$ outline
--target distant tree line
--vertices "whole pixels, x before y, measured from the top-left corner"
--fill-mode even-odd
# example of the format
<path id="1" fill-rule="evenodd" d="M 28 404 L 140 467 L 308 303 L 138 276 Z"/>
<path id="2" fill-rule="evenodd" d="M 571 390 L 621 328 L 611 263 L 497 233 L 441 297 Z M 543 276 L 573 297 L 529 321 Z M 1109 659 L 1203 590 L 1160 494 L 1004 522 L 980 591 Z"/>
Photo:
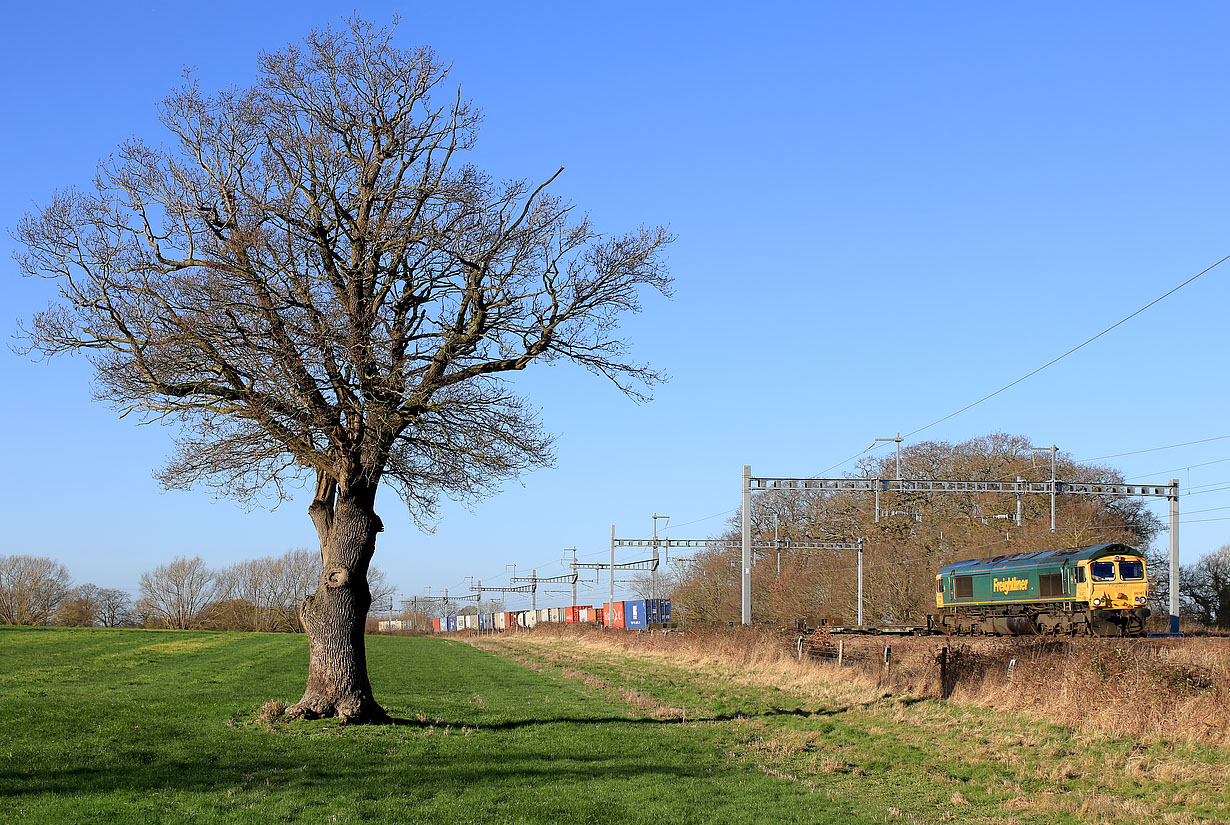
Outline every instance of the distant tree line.
<path id="1" fill-rule="evenodd" d="M 281 555 L 236 562 L 219 570 L 212 569 L 199 557 L 179 558 L 141 574 L 136 600 L 127 591 L 86 584 L 74 586 L 67 567 L 53 559 L 28 555 L 0 555 L 0 624 L 231 630 L 286 632 L 302 632 L 298 610 L 303 599 L 316 588 L 321 569 L 319 551 L 293 549 Z M 389 605 L 393 590 L 382 571 L 374 567 L 369 575 L 375 605 Z"/>

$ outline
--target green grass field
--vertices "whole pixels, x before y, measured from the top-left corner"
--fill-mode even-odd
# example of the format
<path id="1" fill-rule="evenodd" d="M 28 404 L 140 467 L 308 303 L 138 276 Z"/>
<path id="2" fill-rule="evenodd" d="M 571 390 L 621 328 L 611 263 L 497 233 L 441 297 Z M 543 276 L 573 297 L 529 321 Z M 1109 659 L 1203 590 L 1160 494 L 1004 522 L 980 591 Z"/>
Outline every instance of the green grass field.
<path id="1" fill-rule="evenodd" d="M 554 823 L 1175 822 L 1226 821 L 1227 754 L 1212 749 L 1142 753 L 1113 740 L 1075 741 L 1060 728 L 927 702 L 892 699 L 858 703 L 746 682 L 725 674 L 529 636 L 470 644 L 454 640 L 370 637 L 369 658 L 377 697 L 402 723 L 378 727 L 342 727 L 328 721 L 265 725 L 256 720 L 257 709 L 271 697 L 294 702 L 302 690 L 307 658 L 302 636 L 161 631 L 0 628 L 0 822 L 89 822 Z M 1188 769 L 1166 773 L 1161 768 L 1180 760 Z"/>

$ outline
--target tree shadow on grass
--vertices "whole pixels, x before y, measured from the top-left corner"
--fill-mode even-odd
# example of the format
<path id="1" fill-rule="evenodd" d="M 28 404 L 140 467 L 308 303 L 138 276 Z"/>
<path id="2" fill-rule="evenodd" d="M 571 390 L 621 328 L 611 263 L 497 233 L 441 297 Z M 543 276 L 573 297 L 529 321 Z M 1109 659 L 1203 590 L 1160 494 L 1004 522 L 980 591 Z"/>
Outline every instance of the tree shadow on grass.
<path id="1" fill-rule="evenodd" d="M 659 732 L 672 749 L 680 744 L 670 727 L 777 717 L 825 717 L 845 713 L 848 706 L 815 711 L 776 708 L 758 713 L 713 714 L 683 718 L 628 717 L 615 715 L 553 716 L 474 723 L 394 717 L 385 725 L 344 725 L 319 722 L 276 724 L 269 729 L 286 735 L 253 738 L 254 729 L 236 733 L 235 741 L 186 736 L 167 747 L 122 748 L 87 765 L 81 758 L 64 760 L 54 766 L 23 769 L 11 764 L 0 770 L 0 800 L 50 794 L 70 798 L 111 793 L 183 792 L 242 796 L 251 787 L 272 785 L 282 792 L 321 792 L 322 787 L 351 788 L 405 784 L 410 776 L 414 787 L 461 793 L 473 783 L 506 784 L 511 788 L 533 781 L 647 779 L 657 783 L 693 778 L 712 779 L 713 765 L 702 758 L 674 761 L 648 757 Z M 560 731 L 556 737 L 494 738 L 474 734 L 567 728 L 606 728 L 603 734 Z M 391 727 L 431 731 L 431 735 L 407 739 L 378 734 Z M 697 741 L 698 756 L 708 750 L 701 740 Z M 169 758 L 168 751 L 177 752 L 181 758 Z"/>
<path id="2" fill-rule="evenodd" d="M 781 717 L 814 718 L 823 718 L 841 715 L 857 708 L 870 706 L 875 702 L 864 702 L 816 710 L 797 708 L 776 708 L 755 712 L 735 712 L 723 714 L 704 714 L 695 716 L 688 714 L 634 717 L 618 716 L 529 718 L 494 722 L 457 721 L 437 717 L 432 719 L 392 717 L 382 724 L 398 727 L 467 729 L 475 731 L 505 731 L 559 724 L 578 725 L 651 725 L 656 726 L 707 723 L 720 723 L 753 719 Z"/>
<path id="3" fill-rule="evenodd" d="M 513 790 L 537 782 L 647 779 L 656 785 L 687 779 L 709 779 L 713 768 L 683 760 L 670 761 L 651 757 L 635 747 L 644 737 L 632 731 L 570 750 L 536 741 L 489 741 L 482 747 L 473 738 L 454 733 L 446 745 L 435 738 L 428 759 L 421 749 L 407 747 L 396 755 L 384 746 L 340 740 L 288 740 L 300 747 L 258 748 L 239 753 L 212 752 L 191 758 L 167 759 L 165 755 L 134 751 L 120 755 L 108 765 L 67 764 L 51 768 L 0 770 L 0 800 L 51 794 L 66 801 L 105 794 L 214 794 L 224 798 L 287 793 L 314 796 L 337 790 L 345 794 L 397 786 L 413 797 L 416 793 L 461 795 L 481 783 L 488 790 L 499 787 Z M 584 720 L 584 722 L 629 724 L 630 720 Z M 339 748 L 329 747 L 335 742 L 363 747 Z"/>

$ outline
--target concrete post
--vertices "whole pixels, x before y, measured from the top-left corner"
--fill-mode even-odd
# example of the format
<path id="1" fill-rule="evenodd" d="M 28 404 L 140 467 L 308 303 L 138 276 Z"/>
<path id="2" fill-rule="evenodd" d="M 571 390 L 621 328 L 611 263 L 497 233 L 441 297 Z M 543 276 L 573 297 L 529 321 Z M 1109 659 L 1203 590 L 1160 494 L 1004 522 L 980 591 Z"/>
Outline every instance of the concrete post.
<path id="1" fill-rule="evenodd" d="M 1169 629 L 1171 633 L 1179 633 L 1179 479 L 1170 479 L 1173 487 L 1173 495 L 1169 496 L 1170 536 L 1169 614 Z"/>
<path id="2" fill-rule="evenodd" d="M 615 525 L 611 524 L 611 531 L 610 558 L 610 594 L 608 604 L 608 608 L 604 613 L 605 622 L 607 627 L 613 627 L 613 610 L 615 586 L 615 561 L 614 557 L 615 543 Z"/>
<path id="3" fill-rule="evenodd" d="M 858 544 L 857 557 L 857 625 L 861 627 L 864 623 L 863 598 L 863 547 L 861 539 Z"/>
<path id="4" fill-rule="evenodd" d="M 742 473 L 742 488 L 741 492 L 742 504 L 742 542 L 741 565 L 741 623 L 745 626 L 750 626 L 752 621 L 751 558 L 751 503 L 752 495 L 750 486 L 751 470 L 750 465 L 744 465 Z"/>
<path id="5" fill-rule="evenodd" d="M 1016 496 L 1016 510 L 1015 523 L 1018 528 L 1022 525 L 1022 499 L 1021 494 L 1018 489 Z M 1025 480 L 1018 475 L 1016 479 L 1018 486 Z"/>

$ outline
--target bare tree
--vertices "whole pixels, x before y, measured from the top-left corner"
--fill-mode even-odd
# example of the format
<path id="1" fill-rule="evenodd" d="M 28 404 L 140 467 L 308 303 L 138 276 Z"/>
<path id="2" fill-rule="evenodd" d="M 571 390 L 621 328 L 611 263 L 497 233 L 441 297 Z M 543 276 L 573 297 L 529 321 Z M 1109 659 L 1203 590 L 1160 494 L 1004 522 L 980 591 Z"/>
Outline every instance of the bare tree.
<path id="1" fill-rule="evenodd" d="M 104 627 L 118 627 L 134 624 L 136 620 L 133 611 L 133 605 L 131 597 L 123 590 L 108 588 L 103 588 L 98 591 L 97 604 L 97 620 Z"/>
<path id="2" fill-rule="evenodd" d="M 319 552 L 304 548 L 295 548 L 276 558 L 271 566 L 271 573 L 274 578 L 273 588 L 274 600 L 277 606 L 277 620 L 273 629 L 287 631 L 301 632 L 303 627 L 299 620 L 299 607 L 305 598 L 314 591 L 321 572 L 321 557 Z"/>
<path id="3" fill-rule="evenodd" d="M 396 586 L 389 582 L 384 571 L 373 565 L 369 570 L 368 578 L 373 604 L 381 605 L 381 609 L 392 611 L 393 597 L 397 590 Z"/>
<path id="4" fill-rule="evenodd" d="M 26 555 L 0 556 L 0 624 L 23 625 L 43 625 L 49 623 L 71 591 L 71 579 L 67 570 L 63 565 L 49 558 Z"/>
<path id="5" fill-rule="evenodd" d="M 140 599 L 139 609 L 164 628 L 183 629 L 196 627 L 202 610 L 216 598 L 217 582 L 215 573 L 207 568 L 200 556 L 189 559 L 178 557 L 172 561 L 142 574 L 139 581 Z"/>
<path id="6" fill-rule="evenodd" d="M 1230 544 L 1226 544 L 1217 550 L 1206 554 L 1193 564 L 1183 566 L 1180 572 L 1180 593 L 1183 601 L 1182 610 L 1184 614 L 1205 625 L 1225 629 L 1230 628 Z"/>
<path id="7" fill-rule="evenodd" d="M 300 613 L 310 641 L 307 687 L 292 716 L 337 716 L 350 721 L 384 719 L 367 677 L 362 627 L 372 601 L 367 576 L 381 522 L 373 507 L 380 483 L 392 484 L 417 520 L 430 517 L 440 496 L 471 497 L 494 492 L 502 480 L 551 461 L 550 437 L 540 429 L 536 411 L 501 378 L 538 361 L 572 361 L 637 397 L 660 376 L 630 359 L 616 328 L 623 315 L 639 310 L 642 291 L 670 291 L 660 253 L 671 238 L 658 226 L 606 237 L 547 188 L 560 172 L 540 184 L 496 179 L 463 162 L 475 139 L 481 113 L 445 84 L 448 71 L 431 50 L 394 48 L 391 32 L 352 18 L 343 30 L 314 31 L 300 44 L 262 55 L 257 85 L 207 95 L 192 78 L 160 106 L 169 148 L 130 140 L 99 170 L 92 192 L 64 191 L 18 226 L 23 272 L 56 279 L 63 299 L 26 329 L 31 349 L 45 355 L 83 351 L 95 364 L 98 395 L 123 411 L 181 425 L 180 449 L 159 477 L 168 488 L 207 483 L 235 496 L 282 495 L 288 482 L 310 478 L 323 571 Z"/>

